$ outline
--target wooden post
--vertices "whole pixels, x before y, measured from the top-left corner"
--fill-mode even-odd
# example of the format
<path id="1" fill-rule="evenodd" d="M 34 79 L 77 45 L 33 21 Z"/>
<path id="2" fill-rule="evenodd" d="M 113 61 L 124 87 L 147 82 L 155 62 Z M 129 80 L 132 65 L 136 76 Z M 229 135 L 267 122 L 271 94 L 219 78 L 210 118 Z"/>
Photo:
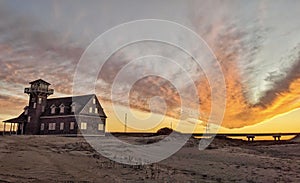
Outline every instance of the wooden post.
<path id="1" fill-rule="evenodd" d="M 15 135 L 16 133 L 15 124 L 17 123 L 14 123 L 13 128 Z"/>
<path id="2" fill-rule="evenodd" d="M 24 125 L 23 121 L 20 125 L 22 125 L 20 127 L 21 131 L 21 135 L 23 135 L 23 125 L 24 127 L 23 123 Z"/>
<path id="3" fill-rule="evenodd" d="M 6 127 L 6 123 L 4 123 L 3 135 L 4 134 L 5 136 Z"/>
<path id="4" fill-rule="evenodd" d="M 10 123 L 10 133 L 9 133 L 11 136 L 12 132 L 12 123 Z"/>

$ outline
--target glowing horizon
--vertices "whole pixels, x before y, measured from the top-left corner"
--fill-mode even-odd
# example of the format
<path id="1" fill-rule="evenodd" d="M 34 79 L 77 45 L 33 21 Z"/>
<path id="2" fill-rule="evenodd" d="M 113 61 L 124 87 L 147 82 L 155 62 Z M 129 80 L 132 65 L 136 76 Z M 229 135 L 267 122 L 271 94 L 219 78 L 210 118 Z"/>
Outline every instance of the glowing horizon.
<path id="1" fill-rule="evenodd" d="M 128 21 L 150 18 L 155 18 L 176 22 L 189 28 L 203 38 L 214 53 L 222 69 L 226 85 L 226 108 L 221 130 L 226 131 L 278 131 L 291 132 L 299 130 L 299 123 L 294 120 L 300 117 L 300 43 L 299 22 L 297 18 L 300 14 L 298 9 L 300 2 L 286 3 L 280 1 L 222 2 L 193 1 L 189 2 L 173 1 L 165 2 L 173 5 L 175 14 L 158 0 L 147 5 L 136 2 L 127 7 L 128 2 L 119 2 L 89 1 L 86 5 L 73 0 L 71 9 L 69 2 L 45 1 L 38 2 L 30 1 L 26 3 L 12 0 L 0 3 L 0 116 L 0 124 L 4 120 L 18 116 L 27 104 L 27 96 L 22 92 L 30 81 L 41 78 L 51 83 L 55 91 L 54 97 L 61 97 L 67 95 L 72 95 L 73 79 L 78 62 L 85 49 L 101 34 L 111 28 Z M 218 84 L 210 85 L 202 68 L 195 64 L 194 60 L 175 47 L 160 43 L 147 41 L 133 44 L 120 49 L 108 59 L 95 84 L 97 97 L 105 103 L 110 104 L 112 83 L 119 71 L 133 60 L 140 57 L 155 54 L 178 60 L 188 68 L 187 71 L 194 80 L 200 100 L 190 101 L 192 110 L 197 110 L 200 114 L 199 120 L 205 124 L 211 110 L 211 88 L 217 88 Z M 152 76 L 143 78 L 135 83 L 129 94 L 130 105 L 135 113 L 141 116 L 149 116 L 151 98 L 157 96 L 163 98 L 167 107 L 166 116 L 160 125 L 153 126 L 153 131 L 179 118 L 181 99 L 179 94 L 173 83 L 163 78 Z M 158 58 L 154 64 L 145 58 L 131 68 L 133 72 L 128 72 L 123 82 L 118 85 L 117 103 L 123 111 L 125 97 L 121 90 L 136 73 L 152 69 L 178 79 L 177 84 L 188 90 L 186 83 L 177 67 L 165 63 Z M 122 125 L 111 111 L 111 107 L 106 107 L 111 117 L 107 122 L 113 125 L 109 130 L 122 130 Z M 157 119 L 164 112 L 160 102 L 154 104 Z M 198 125 L 197 130 L 203 130 L 203 125 Z M 283 17 L 277 12 L 287 12 Z M 202 53 L 196 53 L 203 56 L 204 61 L 206 55 Z M 185 37 L 178 37 L 178 42 Z M 112 12 L 120 12 L 117 16 Z M 93 82 L 87 78 L 85 82 Z M 116 35 L 115 40 L 121 39 Z M 195 107 L 199 102 L 200 108 Z"/>

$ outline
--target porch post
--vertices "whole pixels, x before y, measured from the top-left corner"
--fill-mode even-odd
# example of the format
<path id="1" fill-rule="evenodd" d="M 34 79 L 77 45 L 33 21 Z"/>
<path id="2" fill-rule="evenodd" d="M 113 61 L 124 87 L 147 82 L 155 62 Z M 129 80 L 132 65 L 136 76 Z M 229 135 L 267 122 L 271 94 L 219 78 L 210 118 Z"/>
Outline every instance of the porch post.
<path id="1" fill-rule="evenodd" d="M 6 128 L 6 122 L 4 122 L 4 126 L 3 133 L 5 136 Z"/>
<path id="2" fill-rule="evenodd" d="M 23 125 L 24 127 L 23 123 L 24 125 L 23 121 L 21 125 L 20 123 L 21 127 L 20 126 L 21 131 L 21 135 L 23 135 Z"/>
<path id="3" fill-rule="evenodd" d="M 10 136 L 12 133 L 12 123 L 10 123 Z"/>
<path id="4" fill-rule="evenodd" d="M 17 123 L 14 123 L 13 128 L 13 130 L 15 133 L 16 134 L 15 124 Z"/>

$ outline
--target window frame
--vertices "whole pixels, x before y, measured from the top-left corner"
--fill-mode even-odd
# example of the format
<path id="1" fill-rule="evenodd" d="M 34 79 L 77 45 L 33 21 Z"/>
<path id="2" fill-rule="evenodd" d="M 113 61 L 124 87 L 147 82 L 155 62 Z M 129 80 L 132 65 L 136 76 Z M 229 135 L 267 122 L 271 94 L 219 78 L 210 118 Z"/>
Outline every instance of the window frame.
<path id="1" fill-rule="evenodd" d="M 57 113 L 56 112 L 56 106 L 54 104 L 50 107 L 51 109 L 50 113 L 53 114 Z"/>
<path id="2" fill-rule="evenodd" d="M 71 108 L 71 112 L 75 113 L 76 108 L 74 103 L 73 105 L 72 103 Z"/>
<path id="3" fill-rule="evenodd" d="M 45 124 L 43 123 L 41 123 L 40 130 L 43 131 L 45 130 Z"/>
<path id="4" fill-rule="evenodd" d="M 64 130 L 64 122 L 60 122 L 60 128 L 59 128 L 61 131 Z"/>
<path id="5" fill-rule="evenodd" d="M 74 130 L 75 128 L 75 122 L 70 122 L 70 130 Z"/>
<path id="6" fill-rule="evenodd" d="M 100 123 L 98 125 L 98 129 L 97 127 L 98 131 L 104 131 L 104 124 Z M 102 128 L 103 129 L 100 129 L 100 125 Z"/>
<path id="7" fill-rule="evenodd" d="M 42 102 L 42 98 L 40 97 L 38 97 L 38 104 L 41 104 Z"/>
<path id="8" fill-rule="evenodd" d="M 56 123 L 54 122 L 50 123 L 49 122 L 48 130 L 51 131 L 55 131 L 56 129 Z"/>
<path id="9" fill-rule="evenodd" d="M 65 111 L 65 105 L 63 103 L 59 106 L 60 110 L 60 113 L 64 113 Z"/>
<path id="10" fill-rule="evenodd" d="M 87 130 L 87 123 L 85 122 L 81 122 L 80 125 L 80 129 L 83 130 Z"/>

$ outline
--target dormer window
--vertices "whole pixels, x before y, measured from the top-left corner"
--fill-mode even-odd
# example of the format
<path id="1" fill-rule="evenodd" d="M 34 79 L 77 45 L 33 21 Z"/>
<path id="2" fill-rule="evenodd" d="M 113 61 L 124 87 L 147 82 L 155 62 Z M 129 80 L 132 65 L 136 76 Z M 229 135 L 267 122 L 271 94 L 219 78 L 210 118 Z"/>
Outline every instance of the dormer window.
<path id="1" fill-rule="evenodd" d="M 55 114 L 56 107 L 53 103 L 53 105 L 51 105 L 50 109 L 51 107 L 51 114 Z"/>
<path id="2" fill-rule="evenodd" d="M 75 112 L 76 106 L 77 105 L 73 102 L 71 105 L 71 112 Z"/>
<path id="3" fill-rule="evenodd" d="M 65 105 L 63 103 L 59 106 L 60 110 L 60 113 L 64 113 Z"/>
<path id="4" fill-rule="evenodd" d="M 93 98 L 93 104 L 96 104 L 96 100 L 97 99 Z"/>

